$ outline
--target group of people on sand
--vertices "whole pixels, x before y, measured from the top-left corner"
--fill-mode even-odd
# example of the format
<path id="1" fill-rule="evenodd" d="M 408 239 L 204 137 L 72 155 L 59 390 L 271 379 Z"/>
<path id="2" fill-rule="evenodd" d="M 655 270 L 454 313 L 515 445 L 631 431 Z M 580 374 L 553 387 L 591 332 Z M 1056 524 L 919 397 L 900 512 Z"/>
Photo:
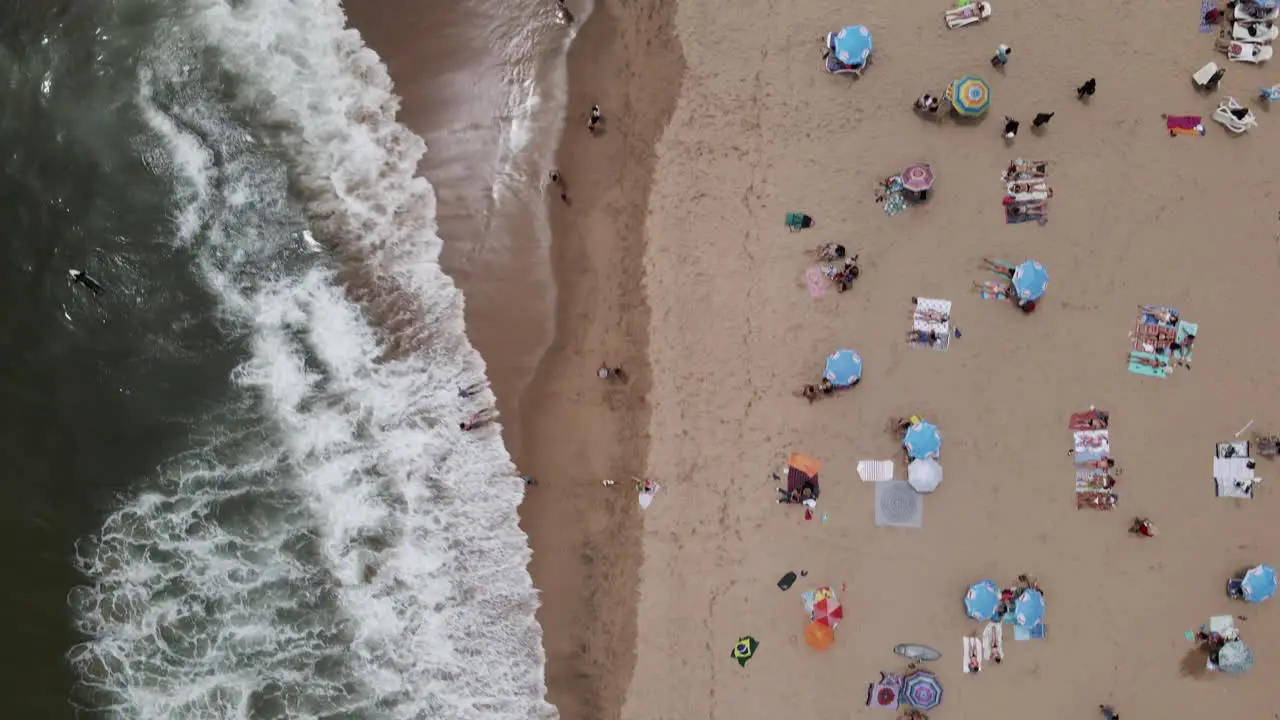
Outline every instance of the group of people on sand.
<path id="1" fill-rule="evenodd" d="M 823 275 L 835 285 L 838 292 L 844 292 L 851 288 L 852 284 L 860 274 L 858 263 L 858 255 L 847 256 L 847 250 L 842 244 L 828 243 L 815 248 L 814 253 L 820 263 L 832 263 L 822 266 Z"/>
<path id="2" fill-rule="evenodd" d="M 1013 284 L 1013 280 L 1016 268 L 1000 261 L 984 258 L 982 262 L 982 267 L 1006 278 L 1009 282 L 998 285 L 994 290 L 1010 299 L 1025 313 L 1033 313 L 1036 308 L 1036 301 L 1020 297 Z M 975 287 L 979 290 L 989 291 L 993 289 L 982 282 L 975 282 Z"/>
<path id="3" fill-rule="evenodd" d="M 473 414 L 466 420 L 459 423 L 460 429 L 467 432 L 478 429 L 491 423 L 499 417 L 499 412 L 494 407 L 487 407 Z M 464 400 L 473 398 L 489 388 L 489 383 L 485 381 L 480 381 L 458 389 L 458 396 Z"/>

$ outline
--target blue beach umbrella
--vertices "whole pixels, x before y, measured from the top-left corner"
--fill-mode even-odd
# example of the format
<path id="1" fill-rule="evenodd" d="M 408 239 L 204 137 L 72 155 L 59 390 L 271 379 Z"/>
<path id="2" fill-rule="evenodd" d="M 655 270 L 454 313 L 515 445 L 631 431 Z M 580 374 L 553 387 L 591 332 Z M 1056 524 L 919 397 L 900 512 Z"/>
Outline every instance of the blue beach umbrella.
<path id="1" fill-rule="evenodd" d="M 1247 571 L 1244 576 L 1241 583 L 1241 590 L 1245 600 L 1255 603 L 1260 603 L 1274 596 L 1277 591 L 1277 575 L 1274 567 L 1267 565 L 1259 565 Z"/>
<path id="2" fill-rule="evenodd" d="M 824 377 L 837 387 L 847 387 L 852 385 L 861 378 L 863 363 L 860 354 L 855 351 L 847 349 L 839 349 L 827 357 L 824 373 Z"/>
<path id="3" fill-rule="evenodd" d="M 864 65 L 871 54 L 873 45 L 871 32 L 864 26 L 857 25 L 844 28 L 835 34 L 832 50 L 837 58 L 846 64 L 857 67 Z"/>
<path id="4" fill-rule="evenodd" d="M 985 621 L 996 620 L 1000 594 L 998 587 L 993 580 L 987 579 L 970 586 L 964 598 L 964 605 L 967 615 L 974 619 Z"/>
<path id="5" fill-rule="evenodd" d="M 1033 301 L 1037 300 L 1045 294 L 1049 280 L 1047 271 L 1042 264 L 1034 260 L 1028 260 L 1016 268 L 1012 278 L 1014 287 L 1020 299 Z"/>
<path id="6" fill-rule="evenodd" d="M 935 458 L 939 456 L 942 439 L 938 428 L 931 423 L 923 421 L 911 426 L 906 433 L 902 444 L 907 448 L 909 458 L 920 459 L 931 457 Z"/>
<path id="7" fill-rule="evenodd" d="M 1040 591 L 1032 589 L 1025 589 L 1017 599 L 1014 608 L 1016 624 L 1023 627 L 1031 627 L 1043 622 L 1045 607 L 1044 598 Z"/>

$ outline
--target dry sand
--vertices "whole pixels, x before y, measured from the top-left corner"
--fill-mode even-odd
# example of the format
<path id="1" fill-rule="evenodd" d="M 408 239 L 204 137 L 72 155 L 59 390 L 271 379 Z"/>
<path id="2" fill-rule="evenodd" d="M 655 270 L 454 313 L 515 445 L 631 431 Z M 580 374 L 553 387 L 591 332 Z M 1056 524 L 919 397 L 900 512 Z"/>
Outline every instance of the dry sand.
<path id="1" fill-rule="evenodd" d="M 1260 129 L 1232 138 L 1208 118 L 1219 96 L 1231 94 L 1253 106 L 1257 86 L 1275 83 L 1275 70 L 1230 64 L 1221 92 L 1202 97 L 1189 84 L 1190 71 L 1217 56 L 1211 35 L 1198 34 L 1196 2 L 997 4 L 993 20 L 950 32 L 941 23 L 945 3 L 867 2 L 857 11 L 833 0 L 790 2 L 680 2 L 675 24 L 687 67 L 676 110 L 661 142 L 646 231 L 645 285 L 650 311 L 649 472 L 668 487 L 644 516 L 637 652 L 623 718 L 892 717 L 863 707 L 866 687 L 881 671 L 904 669 L 890 649 L 899 642 L 930 643 L 947 656 L 935 666 L 947 692 L 934 717 L 1087 718 L 1108 701 L 1127 718 L 1273 717 L 1280 605 L 1249 606 L 1224 597 L 1223 581 L 1241 565 L 1280 559 L 1269 483 L 1248 503 L 1215 499 L 1210 472 L 1212 446 L 1255 418 L 1255 429 L 1280 429 L 1272 372 L 1280 345 L 1269 333 L 1279 299 L 1280 223 L 1270 181 L 1278 119 L 1259 109 Z M 897 456 L 897 442 L 883 429 L 889 415 L 922 413 L 942 426 L 946 482 L 927 500 L 923 530 L 876 528 L 872 488 L 854 474 L 857 460 Z M 972 677 L 960 673 L 961 636 L 978 628 L 961 611 L 963 589 L 981 577 L 1010 583 L 1019 572 L 1038 574 L 1048 599 L 1048 640 L 1007 644 L 1006 661 Z M 1123 467 L 1120 509 L 1110 513 L 1075 510 L 1066 417 L 1092 403 L 1113 411 L 1113 452 Z M 1158 381 L 1125 372 L 1126 338 L 1138 303 L 1174 304 L 1202 327 L 1193 369 Z M 1246 614 L 1245 637 L 1258 653 L 1258 667 L 1244 678 L 1184 676 L 1185 632 L 1217 613 Z M 1033 316 L 971 293 L 983 256 L 1042 260 L 1053 277 L 1048 296 Z M 1048 226 L 1003 224 L 1000 171 L 1015 156 L 1049 159 L 1054 196 Z M 971 71 L 990 80 L 994 104 L 982 124 L 923 123 L 908 108 L 914 98 Z M 822 523 L 774 503 L 770 474 L 793 449 L 824 458 Z M 863 254 L 864 272 L 851 292 L 812 300 L 803 283 L 807 248 L 838 241 Z M 857 22 L 875 32 L 875 61 L 861 81 L 826 75 L 819 60 L 821 34 Z M 847 615 L 834 648 L 821 655 L 804 646 L 801 590 L 844 583 Z M 918 160 L 932 163 L 940 178 L 929 203 L 889 219 L 873 201 L 874 182 Z M 905 346 L 913 295 L 950 298 L 962 335 L 945 354 Z M 864 353 L 866 377 L 851 394 L 809 406 L 791 392 L 819 375 L 825 354 L 842 345 Z M 1161 113 L 1205 115 L 1206 138 L 1169 138 Z M 760 651 L 744 670 L 730 658 L 731 646 L 744 633 L 760 640 Z M 1143 541 L 1125 533 L 1133 514 L 1149 515 L 1160 525 L 1160 537 Z M 783 215 L 795 209 L 814 214 L 819 227 L 797 235 L 783 230 Z M 1025 123 L 1015 145 L 1007 148 L 998 131 L 1005 113 Z M 631 72 L 652 73 L 679 58 L 629 57 Z M 1000 42 L 1015 49 L 1006 71 L 992 71 L 987 61 Z M 1078 103 L 1073 88 L 1092 75 L 1100 87 L 1091 104 Z M 1031 134 L 1029 121 L 1038 110 L 1058 113 L 1042 137 Z M 774 586 L 781 574 L 804 569 L 810 574 L 788 593 Z M 588 439 L 563 437 L 570 453 L 590 447 Z"/>

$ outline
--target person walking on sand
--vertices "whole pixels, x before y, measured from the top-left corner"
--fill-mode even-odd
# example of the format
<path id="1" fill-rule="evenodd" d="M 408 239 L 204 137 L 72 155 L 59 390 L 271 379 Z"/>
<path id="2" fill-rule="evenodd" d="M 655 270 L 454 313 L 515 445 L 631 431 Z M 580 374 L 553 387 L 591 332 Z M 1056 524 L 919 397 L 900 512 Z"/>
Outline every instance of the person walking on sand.
<path id="1" fill-rule="evenodd" d="M 590 111 L 587 126 L 589 132 L 593 135 L 597 134 L 601 124 L 603 122 L 602 113 L 599 105 L 593 105 Z"/>
<path id="2" fill-rule="evenodd" d="M 1009 116 L 1005 116 L 1005 124 L 1003 130 L 1003 136 L 1008 141 L 1012 141 L 1016 136 L 1019 126 L 1019 122 L 1015 119 Z"/>
<path id="3" fill-rule="evenodd" d="M 1113 707 L 1108 705 L 1100 704 L 1099 709 L 1103 716 L 1104 720 L 1120 720 L 1120 717 Z"/>
<path id="4" fill-rule="evenodd" d="M 622 367 L 609 367 L 606 363 L 602 363 L 597 372 L 597 376 L 601 379 L 606 380 L 616 379 L 621 380 L 626 380 L 626 375 Z"/>
<path id="5" fill-rule="evenodd" d="M 1041 128 L 1049 123 L 1049 122 L 1056 113 L 1051 112 L 1049 113 L 1038 113 L 1033 120 L 1033 128 Z"/>
<path id="6" fill-rule="evenodd" d="M 1077 88 L 1078 99 L 1084 100 L 1087 97 L 1092 97 L 1096 91 L 1096 79 L 1091 77 L 1084 84 Z"/>
<path id="7" fill-rule="evenodd" d="M 549 174 L 549 180 L 556 188 L 560 190 L 560 199 L 568 206 L 570 203 L 567 193 L 567 187 L 561 173 L 557 170 L 552 170 Z"/>
<path id="8" fill-rule="evenodd" d="M 1007 64 L 1012 50 L 1010 46 L 1004 44 L 1000 44 L 997 49 L 990 62 L 993 68 L 1001 68 Z"/>

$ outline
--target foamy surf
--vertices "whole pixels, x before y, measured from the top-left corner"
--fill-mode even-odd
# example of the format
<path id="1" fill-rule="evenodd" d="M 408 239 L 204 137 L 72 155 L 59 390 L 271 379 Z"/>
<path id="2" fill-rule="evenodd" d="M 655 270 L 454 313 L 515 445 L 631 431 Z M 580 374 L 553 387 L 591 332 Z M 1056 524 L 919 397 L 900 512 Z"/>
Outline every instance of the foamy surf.
<path id="1" fill-rule="evenodd" d="M 345 22 L 336 0 L 204 0 L 155 36 L 165 40 L 144 58 L 136 102 L 152 133 L 136 141 L 150 168 L 174 186 L 175 246 L 195 249 L 201 275 L 219 303 L 228 344 L 244 343 L 248 354 L 233 376 L 237 399 L 192 430 L 192 448 L 159 469 L 149 491 L 126 500 L 78 550 L 79 565 L 90 581 L 70 597 L 77 624 L 89 639 L 70 653 L 88 707 L 120 718 L 553 718 L 556 711 L 545 702 L 544 658 L 534 612 L 537 602 L 526 568 L 529 551 L 515 512 L 524 490 L 496 433 L 462 434 L 456 422 L 475 408 L 458 397 L 457 388 L 483 373 L 482 363 L 465 338 L 460 294 L 439 267 L 433 189 L 414 173 L 424 144 L 393 120 L 397 104 L 384 68 Z M 289 190 L 303 200 L 303 218 L 286 202 Z"/>

